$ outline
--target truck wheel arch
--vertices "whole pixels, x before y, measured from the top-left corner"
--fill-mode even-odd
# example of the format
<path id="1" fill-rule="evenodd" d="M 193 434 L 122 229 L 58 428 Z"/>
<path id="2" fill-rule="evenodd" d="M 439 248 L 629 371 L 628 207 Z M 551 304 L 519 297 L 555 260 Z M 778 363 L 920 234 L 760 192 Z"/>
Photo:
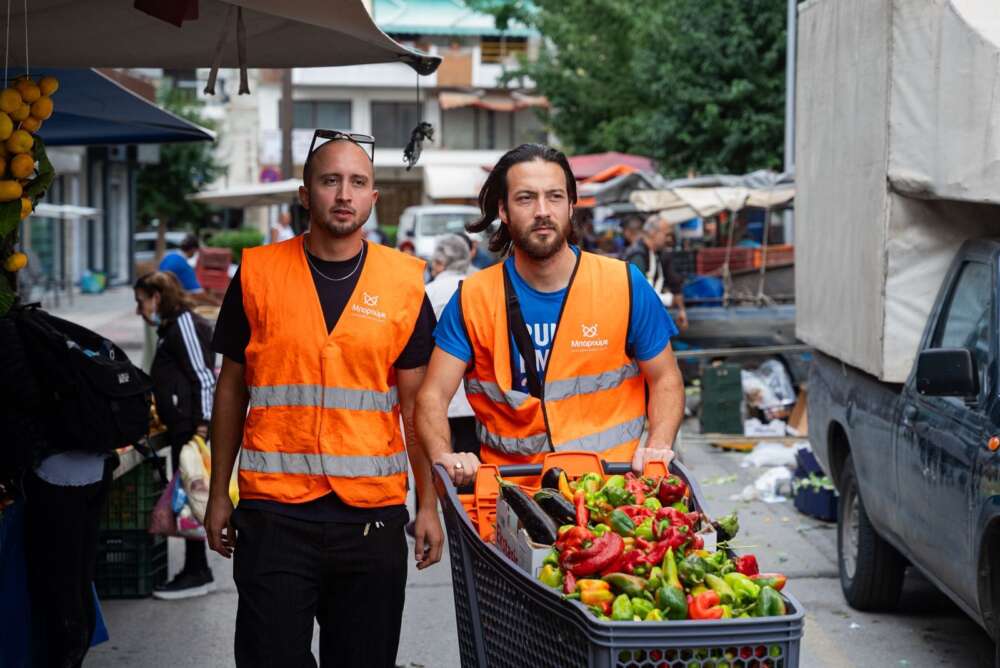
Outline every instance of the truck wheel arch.
<path id="1" fill-rule="evenodd" d="M 995 514 L 983 530 L 979 553 L 977 576 L 979 607 L 984 626 L 994 641 L 1000 642 L 1000 575 L 995 568 L 991 568 L 991 564 L 995 564 L 1000 557 L 1000 513 Z"/>
<path id="2" fill-rule="evenodd" d="M 831 421 L 828 430 L 827 439 L 830 469 L 829 474 L 835 486 L 839 489 L 843 471 L 844 464 L 851 451 L 850 444 L 846 431 L 842 425 L 836 421 Z"/>

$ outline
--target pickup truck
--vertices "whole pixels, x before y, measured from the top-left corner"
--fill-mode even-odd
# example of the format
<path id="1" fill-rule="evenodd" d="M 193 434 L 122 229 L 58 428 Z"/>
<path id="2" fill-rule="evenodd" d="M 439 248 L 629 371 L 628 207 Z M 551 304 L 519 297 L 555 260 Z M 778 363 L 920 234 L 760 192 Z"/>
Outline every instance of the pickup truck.
<path id="1" fill-rule="evenodd" d="M 833 358 L 817 353 L 810 371 L 808 399 L 809 433 L 813 448 L 840 493 L 837 543 L 840 579 L 845 598 L 852 607 L 862 610 L 888 610 L 898 602 L 907 565 L 916 567 L 993 637 L 1000 641 L 1000 387 L 1000 353 L 997 305 L 1000 240 L 966 241 L 952 263 L 932 309 L 908 380 L 902 384 L 886 384 Z"/>

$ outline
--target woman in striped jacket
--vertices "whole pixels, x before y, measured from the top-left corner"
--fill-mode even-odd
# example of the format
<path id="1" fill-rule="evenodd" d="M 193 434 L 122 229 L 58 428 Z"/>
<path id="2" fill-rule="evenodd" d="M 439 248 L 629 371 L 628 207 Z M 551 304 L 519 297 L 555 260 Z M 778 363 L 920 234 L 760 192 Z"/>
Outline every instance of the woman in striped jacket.
<path id="1" fill-rule="evenodd" d="M 154 272 L 138 278 L 134 286 L 137 314 L 157 330 L 157 346 L 150 373 L 154 383 L 154 393 L 158 415 L 166 427 L 171 448 L 173 470 L 178 471 L 180 449 L 197 433 L 207 438 L 215 386 L 215 356 L 211 349 L 212 325 L 191 311 L 188 299 L 176 276 L 169 272 Z M 153 591 L 156 598 L 177 599 L 207 594 L 214 581 L 207 562 L 206 543 L 202 540 L 186 540 L 184 567 L 174 579 Z"/>

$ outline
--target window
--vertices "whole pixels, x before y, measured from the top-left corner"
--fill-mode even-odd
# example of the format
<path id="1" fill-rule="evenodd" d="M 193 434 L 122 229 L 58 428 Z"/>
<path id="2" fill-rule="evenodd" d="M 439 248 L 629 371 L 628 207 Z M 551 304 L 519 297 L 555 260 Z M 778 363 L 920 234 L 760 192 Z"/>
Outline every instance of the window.
<path id="1" fill-rule="evenodd" d="M 352 129 L 351 112 L 351 101 L 294 101 L 293 106 L 293 127 L 299 129 L 339 129 L 343 130 Z"/>
<path id="2" fill-rule="evenodd" d="M 990 317 L 992 310 L 992 301 L 990 297 L 992 286 L 992 279 L 990 267 L 983 263 L 967 262 L 962 268 L 932 343 L 932 348 L 968 348 L 973 354 L 975 362 L 981 373 L 989 362 L 990 341 Z"/>
<path id="3" fill-rule="evenodd" d="M 527 42 L 526 38 L 508 38 L 484 38 L 481 42 L 481 62 L 494 64 L 501 63 L 514 56 L 519 55 L 526 55 L 527 51 Z"/>
<path id="4" fill-rule="evenodd" d="M 371 102 L 372 120 L 372 132 L 378 147 L 402 148 L 408 143 L 412 131 L 421 119 L 416 103 L 388 102 Z"/>
<path id="5" fill-rule="evenodd" d="M 515 112 L 495 111 L 474 107 L 464 107 L 442 111 L 442 146 L 449 149 L 472 150 L 507 150 L 523 143 L 545 143 L 546 137 L 544 127 L 533 109 L 522 109 Z"/>

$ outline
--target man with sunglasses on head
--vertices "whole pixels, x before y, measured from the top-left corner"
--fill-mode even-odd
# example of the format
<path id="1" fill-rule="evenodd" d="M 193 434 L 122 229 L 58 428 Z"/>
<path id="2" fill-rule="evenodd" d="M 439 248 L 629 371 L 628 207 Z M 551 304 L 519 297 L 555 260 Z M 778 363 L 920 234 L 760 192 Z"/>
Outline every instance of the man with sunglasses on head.
<path id="1" fill-rule="evenodd" d="M 212 430 L 212 471 L 206 527 L 210 548 L 234 560 L 233 573 L 239 595 L 235 639 L 236 666 L 316 666 L 310 647 L 315 619 L 320 625 L 320 666 L 395 666 L 406 583 L 407 459 L 412 468 L 420 501 L 415 524 L 417 568 L 425 568 L 440 560 L 443 541 L 429 465 L 415 441 L 413 406 L 433 345 L 434 312 L 423 291 L 424 262 L 363 239 L 363 227 L 379 194 L 374 188 L 374 138 L 354 133 L 317 130 L 307 158 L 298 198 L 311 219 L 308 232 L 291 240 L 247 250 L 222 306 L 213 343 L 224 359 L 215 397 Z M 228 495 L 229 478 L 238 454 L 240 503 L 235 512 Z"/>

